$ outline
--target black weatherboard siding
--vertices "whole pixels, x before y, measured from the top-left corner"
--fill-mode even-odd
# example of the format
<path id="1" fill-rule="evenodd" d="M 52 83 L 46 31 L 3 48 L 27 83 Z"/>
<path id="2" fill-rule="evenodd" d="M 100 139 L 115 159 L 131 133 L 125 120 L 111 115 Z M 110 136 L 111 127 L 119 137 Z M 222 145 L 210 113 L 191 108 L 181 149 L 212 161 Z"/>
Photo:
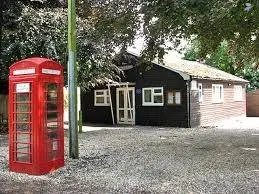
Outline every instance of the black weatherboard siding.
<path id="1" fill-rule="evenodd" d="M 133 68 L 129 70 L 125 71 L 125 77 L 122 78 L 122 82 L 130 82 L 135 83 L 135 119 L 136 125 L 150 125 L 165 126 L 184 127 L 188 127 L 187 95 L 187 89 L 186 82 L 179 74 L 162 67 L 155 65 L 150 66 L 146 68 L 142 65 Z M 111 110 L 109 106 L 94 106 L 94 90 L 90 90 L 90 91 L 82 93 L 81 99 L 83 115 L 83 121 L 86 122 L 101 123 L 112 124 Z M 142 106 L 142 88 L 147 88 L 149 87 L 163 87 L 164 97 L 164 106 Z M 181 91 L 181 105 L 167 105 L 167 91 Z M 111 91 L 114 114 L 115 122 L 117 118 L 116 115 L 116 88 L 112 86 L 112 91 Z M 106 89 L 108 86 L 104 86 L 97 89 Z"/>
<path id="2" fill-rule="evenodd" d="M 81 93 L 81 100 L 82 118 L 84 123 L 95 123 L 112 124 L 112 121 L 111 110 L 110 106 L 94 106 L 94 90 L 88 90 L 90 91 L 82 92 Z M 114 87 L 112 87 L 111 90 L 111 94 L 114 111 L 114 116 L 116 122 L 116 92 Z M 96 88 L 97 90 L 100 89 L 107 89 L 107 86 L 105 85 L 102 87 Z"/>
<path id="3" fill-rule="evenodd" d="M 136 115 L 136 125 L 155 125 L 166 126 L 187 127 L 188 125 L 187 97 L 187 90 L 186 82 L 179 74 L 162 67 L 156 65 L 152 65 L 151 67 L 146 69 L 142 67 L 137 67 L 132 69 L 125 72 L 126 76 L 125 81 L 136 82 L 135 91 L 136 89 L 135 95 L 136 107 L 135 105 Z M 164 97 L 164 106 L 142 106 L 142 88 L 147 88 L 149 87 L 163 87 Z M 181 91 L 182 103 L 181 105 L 167 105 L 167 93 L 171 91 Z"/>

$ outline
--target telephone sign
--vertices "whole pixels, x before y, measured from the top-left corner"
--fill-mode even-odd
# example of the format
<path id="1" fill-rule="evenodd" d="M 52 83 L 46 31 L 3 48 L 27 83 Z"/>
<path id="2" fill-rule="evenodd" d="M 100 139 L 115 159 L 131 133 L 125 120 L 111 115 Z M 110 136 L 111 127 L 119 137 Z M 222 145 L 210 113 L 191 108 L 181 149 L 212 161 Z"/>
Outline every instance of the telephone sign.
<path id="1" fill-rule="evenodd" d="M 30 83 L 22 83 L 20 84 L 16 84 L 16 93 L 24 93 L 29 92 L 30 88 Z"/>

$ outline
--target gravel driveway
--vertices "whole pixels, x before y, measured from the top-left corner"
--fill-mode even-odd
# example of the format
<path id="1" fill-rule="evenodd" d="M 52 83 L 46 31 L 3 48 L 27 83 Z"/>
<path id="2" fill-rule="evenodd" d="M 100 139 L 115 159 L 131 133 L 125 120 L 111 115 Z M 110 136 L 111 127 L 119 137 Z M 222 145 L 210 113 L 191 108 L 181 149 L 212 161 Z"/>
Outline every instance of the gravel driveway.
<path id="1" fill-rule="evenodd" d="M 196 128 L 191 129 L 148 127 L 116 127 L 114 128 L 104 128 L 97 131 L 89 131 L 79 135 L 80 153 L 81 155 L 79 160 L 67 159 L 67 146 L 66 149 L 66 166 L 52 173 L 42 176 L 32 176 L 9 172 L 7 164 L 7 157 L 8 147 L 7 136 L 0 136 L 0 193 L 239 193 L 259 193 L 259 184 L 258 180 L 259 170 L 259 155 L 258 151 L 259 143 L 259 129 L 249 129 Z M 68 145 L 68 140 L 66 137 L 66 145 Z"/>

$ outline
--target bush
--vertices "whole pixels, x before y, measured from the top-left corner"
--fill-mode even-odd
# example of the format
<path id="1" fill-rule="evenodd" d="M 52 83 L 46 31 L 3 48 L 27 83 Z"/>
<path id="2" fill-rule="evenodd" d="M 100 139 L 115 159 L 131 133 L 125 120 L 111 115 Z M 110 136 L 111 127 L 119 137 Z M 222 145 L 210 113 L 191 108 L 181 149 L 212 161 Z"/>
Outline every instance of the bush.
<path id="1" fill-rule="evenodd" d="M 0 122 L 0 134 L 7 134 L 8 132 L 8 123 L 6 122 Z"/>

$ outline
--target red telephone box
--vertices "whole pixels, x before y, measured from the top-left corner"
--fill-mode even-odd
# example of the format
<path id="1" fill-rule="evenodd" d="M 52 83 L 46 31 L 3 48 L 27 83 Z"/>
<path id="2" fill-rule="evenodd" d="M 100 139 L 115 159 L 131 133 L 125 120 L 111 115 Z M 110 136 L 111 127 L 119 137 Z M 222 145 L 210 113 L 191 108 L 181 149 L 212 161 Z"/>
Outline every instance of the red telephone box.
<path id="1" fill-rule="evenodd" d="M 11 171 L 37 175 L 45 174 L 60 167 L 64 166 L 64 138 L 63 115 L 63 67 L 59 64 L 49 59 L 43 58 L 30 58 L 18 62 L 10 67 L 9 84 L 9 167 Z"/>

